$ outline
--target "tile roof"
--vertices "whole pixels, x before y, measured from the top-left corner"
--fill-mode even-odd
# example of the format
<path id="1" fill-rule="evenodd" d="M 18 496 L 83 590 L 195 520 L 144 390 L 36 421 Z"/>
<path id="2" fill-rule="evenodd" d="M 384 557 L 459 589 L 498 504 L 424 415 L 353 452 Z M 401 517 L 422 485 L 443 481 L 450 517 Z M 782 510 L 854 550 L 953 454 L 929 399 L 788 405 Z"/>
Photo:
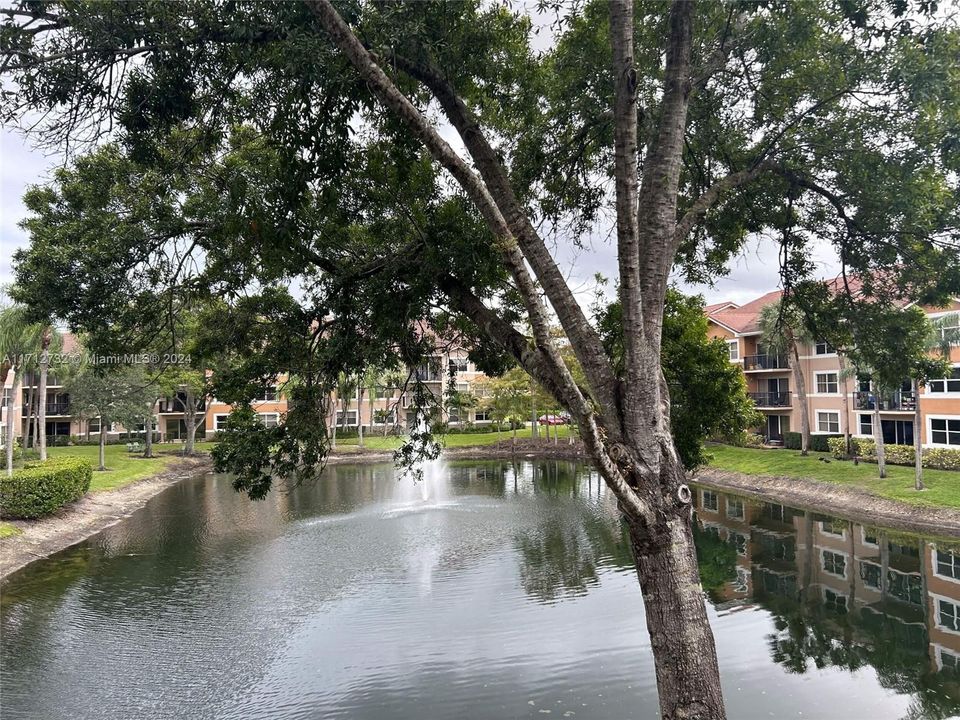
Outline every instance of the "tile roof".
<path id="1" fill-rule="evenodd" d="M 783 291 L 777 290 L 768 293 L 741 306 L 733 305 L 720 310 L 711 312 L 710 307 L 706 308 L 708 318 L 713 321 L 729 328 L 738 333 L 750 333 L 759 331 L 759 316 L 764 307 L 779 300 Z"/>

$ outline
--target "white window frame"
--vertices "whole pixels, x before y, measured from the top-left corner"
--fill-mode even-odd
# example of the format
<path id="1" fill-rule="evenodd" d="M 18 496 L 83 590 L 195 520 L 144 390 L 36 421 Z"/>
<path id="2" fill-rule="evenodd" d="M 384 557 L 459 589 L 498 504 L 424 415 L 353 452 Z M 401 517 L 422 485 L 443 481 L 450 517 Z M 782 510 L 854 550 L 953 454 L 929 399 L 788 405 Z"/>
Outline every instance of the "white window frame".
<path id="1" fill-rule="evenodd" d="M 451 358 L 450 361 L 454 366 L 455 373 L 461 373 L 470 372 L 469 365 L 469 360 L 466 358 Z"/>
<path id="2" fill-rule="evenodd" d="M 842 579 L 847 579 L 847 572 L 850 565 L 848 554 L 843 552 L 829 549 L 821 549 L 820 565 L 821 571 L 830 576 Z M 844 558 L 844 572 L 842 575 L 828 570 L 826 566 L 826 556 L 828 553 L 835 556 Z"/>
<path id="3" fill-rule="evenodd" d="M 856 436 L 868 438 L 873 437 L 873 414 L 868 412 L 867 413 L 857 412 L 857 426 L 858 432 Z M 864 426 L 863 419 L 864 417 L 868 418 L 870 428 L 868 432 L 864 432 Z"/>
<path id="4" fill-rule="evenodd" d="M 257 413 L 257 417 L 260 422 L 264 424 L 264 426 L 268 428 L 275 427 L 279 422 L 279 417 L 280 413 L 276 412 L 268 412 L 264 413 Z M 263 419 L 268 417 L 272 419 L 274 424 L 270 425 Z"/>
<path id="5" fill-rule="evenodd" d="M 831 348 L 828 342 L 824 340 L 814 341 L 813 349 L 814 349 L 814 357 L 836 357 L 837 353 L 835 348 Z M 819 348 L 821 345 L 825 346 L 826 352 L 819 352 Z"/>
<path id="6" fill-rule="evenodd" d="M 930 447 L 956 449 L 960 449 L 960 444 L 949 444 L 949 434 L 957 431 L 950 431 L 950 422 L 960 422 L 960 415 L 926 415 L 926 432 L 927 442 L 925 446 Z M 933 420 L 941 420 L 946 421 L 947 443 L 939 443 L 934 441 L 933 434 Z M 935 432 L 945 432 L 939 430 Z"/>
<path id="7" fill-rule="evenodd" d="M 867 538 L 866 530 L 862 525 L 860 526 L 861 542 L 862 545 L 875 548 L 879 548 L 879 542 L 876 543 L 868 541 Z M 876 538 L 879 540 L 879 537 Z"/>
<path id="8" fill-rule="evenodd" d="M 348 409 L 346 417 L 346 427 L 358 427 L 358 411 L 355 409 Z M 343 419 L 343 410 L 336 410 L 335 423 L 338 428 L 344 426 Z"/>
<path id="9" fill-rule="evenodd" d="M 814 372 L 814 387 L 816 390 L 815 395 L 822 396 L 840 396 L 841 385 L 840 382 L 839 372 L 835 370 L 828 371 L 818 371 Z M 833 375 L 835 379 L 834 381 L 837 389 L 833 391 L 820 392 L 820 377 L 828 375 Z"/>
<path id="10" fill-rule="evenodd" d="M 713 491 L 707 490 L 701 490 L 701 508 L 711 512 L 718 512 L 719 506 L 719 494 Z M 706 503 L 706 498 L 708 495 L 712 496 L 714 501 L 714 507 L 708 507 Z"/>
<path id="11" fill-rule="evenodd" d="M 474 410 L 474 422 L 491 422 L 490 410 Z M 479 416 L 483 415 L 483 417 Z"/>
<path id="12" fill-rule="evenodd" d="M 860 573 L 860 579 L 864 587 L 876 591 L 882 591 L 883 582 L 884 582 L 882 565 L 871 560 L 860 559 L 859 561 L 860 565 L 869 565 L 879 570 L 878 581 L 879 585 L 873 585 L 867 582 L 861 571 Z"/>
<path id="13" fill-rule="evenodd" d="M 821 593 L 825 605 L 828 601 L 827 594 L 828 592 L 839 598 L 843 598 L 843 606 L 846 613 L 850 613 L 850 603 L 848 594 L 839 591 L 832 587 L 822 586 L 821 589 Z"/>
<path id="14" fill-rule="evenodd" d="M 815 420 L 816 430 L 811 433 L 814 434 L 823 435 L 832 434 L 839 434 L 841 431 L 841 411 L 837 410 L 815 410 Z M 829 415 L 836 415 L 837 430 L 820 430 L 820 423 L 821 415 Z M 829 419 L 827 424 L 829 429 L 830 424 Z"/>
<path id="15" fill-rule="evenodd" d="M 941 645 L 934 643 L 933 646 L 936 650 L 936 659 L 938 672 L 944 670 L 944 666 L 943 657 L 946 655 L 955 659 L 957 668 L 960 668 L 960 654 Z"/>
<path id="16" fill-rule="evenodd" d="M 220 432 L 226 429 L 225 427 L 221 427 L 221 420 L 225 422 L 229 417 L 229 413 L 218 413 L 214 415 L 214 432 Z"/>
<path id="17" fill-rule="evenodd" d="M 949 377 L 937 378 L 927 381 L 925 388 L 925 393 L 940 398 L 956 398 L 960 397 L 960 390 L 950 390 L 948 384 L 951 382 L 960 384 L 960 379 Z M 934 390 L 932 386 L 935 382 L 944 384 L 944 390 Z M 960 369 L 960 363 L 952 363 L 952 369 Z"/>
<path id="18" fill-rule="evenodd" d="M 933 573 L 936 577 L 955 584 L 960 584 L 960 573 L 957 577 L 941 574 L 938 570 L 938 549 L 935 545 L 930 548 L 931 558 L 931 565 Z M 953 556 L 954 566 L 960 567 L 960 552 L 955 553 L 950 550 L 944 550 Z"/>
<path id="19" fill-rule="evenodd" d="M 739 363 L 741 360 L 739 349 L 739 339 L 726 340 L 728 347 L 728 358 L 731 363 Z"/>
<path id="20" fill-rule="evenodd" d="M 745 505 L 742 499 L 728 498 L 726 502 L 725 514 L 729 519 L 742 520 L 745 518 Z M 735 506 L 739 506 L 739 514 L 733 514 L 730 509 Z"/>
<path id="21" fill-rule="evenodd" d="M 933 618 L 935 626 L 941 631 L 955 635 L 960 636 L 960 630 L 955 629 L 942 624 L 940 620 L 940 603 L 945 602 L 953 606 L 955 610 L 955 616 L 958 620 L 958 624 L 960 624 L 960 603 L 956 599 L 932 593 L 928 593 L 933 602 Z"/>
<path id="22" fill-rule="evenodd" d="M 827 528 L 832 524 L 825 521 L 819 521 L 819 529 L 822 534 L 829 537 L 838 538 L 845 540 L 847 536 L 845 528 L 837 532 Z"/>

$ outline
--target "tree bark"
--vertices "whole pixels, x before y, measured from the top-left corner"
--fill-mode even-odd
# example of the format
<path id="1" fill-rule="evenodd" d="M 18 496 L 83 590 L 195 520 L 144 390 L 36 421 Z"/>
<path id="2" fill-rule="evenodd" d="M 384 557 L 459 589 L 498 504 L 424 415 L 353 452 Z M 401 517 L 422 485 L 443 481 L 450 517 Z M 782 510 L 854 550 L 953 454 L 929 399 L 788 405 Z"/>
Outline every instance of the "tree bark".
<path id="1" fill-rule="evenodd" d="M 107 423 L 105 418 L 101 414 L 100 421 L 99 446 L 98 454 L 99 468 L 100 471 L 106 471 L 105 462 L 105 442 L 107 430 Z"/>
<path id="2" fill-rule="evenodd" d="M 661 715 L 664 720 L 677 720 L 691 718 L 725 718 L 714 637 L 706 613 L 688 512 L 687 517 L 673 516 L 648 529 L 631 523 L 630 533 L 646 614 L 647 627 L 655 660 Z"/>
<path id="3" fill-rule="evenodd" d="M 880 411 L 881 394 L 875 383 L 873 418 L 873 432 L 879 475 L 881 479 L 886 477 L 885 456 L 885 451 Z"/>
<path id="4" fill-rule="evenodd" d="M 361 383 L 358 388 L 358 448 L 364 448 L 363 424 L 362 411 L 364 395 L 364 385 Z"/>
<path id="5" fill-rule="evenodd" d="M 34 421 L 36 405 L 36 387 L 32 384 L 28 387 L 26 406 L 27 404 L 26 429 L 23 446 L 25 450 L 28 446 L 35 447 L 35 437 L 36 425 Z"/>
<path id="6" fill-rule="evenodd" d="M 919 381 L 913 378 L 911 386 L 914 398 L 913 439 L 915 451 L 915 490 L 920 491 L 924 489 L 923 476 L 923 467 L 922 463 L 923 453 L 921 438 L 921 423 L 920 402 L 919 398 L 920 390 Z"/>
<path id="7" fill-rule="evenodd" d="M 788 340 L 792 357 L 791 362 L 794 379 L 797 389 L 797 395 L 801 413 L 801 455 L 805 456 L 809 454 L 810 436 L 811 429 L 809 409 L 806 392 L 805 381 L 800 365 L 800 359 L 798 345 L 792 333 L 789 333 Z"/>
<path id="8" fill-rule="evenodd" d="M 144 458 L 152 458 L 153 456 L 153 409 L 155 403 L 155 399 L 149 406 L 147 415 L 144 416 L 145 430 L 145 437 Z"/>
<path id="9" fill-rule="evenodd" d="M 838 376 L 842 397 L 841 426 L 841 431 L 844 437 L 844 454 L 849 457 L 851 449 L 851 441 L 849 411 L 849 404 L 848 381 L 846 369 L 846 361 L 844 355 L 838 349 L 838 362 L 840 370 Z"/>
<path id="10" fill-rule="evenodd" d="M 41 341 L 41 351 L 39 364 L 40 368 L 38 420 L 39 430 L 39 448 L 40 460 L 47 460 L 46 413 L 46 403 L 49 361 L 49 348 L 52 341 L 52 328 L 47 324 L 43 329 Z"/>
<path id="11" fill-rule="evenodd" d="M 10 400 L 7 410 L 6 435 L 6 463 L 7 477 L 12 476 L 13 472 L 13 453 L 15 440 L 14 435 L 15 426 L 16 404 L 18 397 L 21 393 L 21 369 L 13 366 L 14 378 Z"/>
<path id="12" fill-rule="evenodd" d="M 197 400 L 192 390 L 187 389 L 185 395 L 185 422 L 187 435 L 184 447 L 184 455 L 191 455 L 194 453 L 195 439 L 195 435 L 197 427 Z"/>

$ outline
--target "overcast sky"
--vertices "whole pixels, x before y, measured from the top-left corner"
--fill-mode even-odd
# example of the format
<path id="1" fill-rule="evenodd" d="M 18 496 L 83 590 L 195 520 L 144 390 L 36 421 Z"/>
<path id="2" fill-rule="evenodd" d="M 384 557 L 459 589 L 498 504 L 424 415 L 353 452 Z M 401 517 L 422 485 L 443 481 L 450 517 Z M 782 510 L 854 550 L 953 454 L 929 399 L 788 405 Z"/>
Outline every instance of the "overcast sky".
<path id="1" fill-rule="evenodd" d="M 12 280 L 12 254 L 16 248 L 26 246 L 30 240 L 17 225 L 26 213 L 21 199 L 28 186 L 46 181 L 59 160 L 35 149 L 20 134 L 4 129 L 0 131 L 0 166 L 2 174 L 2 195 L 0 199 L 0 285 Z M 777 249 L 774 244 L 755 241 L 750 243 L 746 251 L 732 262 L 729 276 L 718 280 L 715 287 L 701 286 L 684 286 L 683 290 L 703 294 L 708 303 L 730 300 L 741 304 L 778 286 Z M 616 276 L 616 250 L 608 241 L 598 240 L 582 252 L 568 245 L 555 248 L 555 255 L 579 297 L 586 299 L 592 292 L 594 274 L 599 272 L 611 279 Z M 822 277 L 833 276 L 838 272 L 838 263 L 833 253 L 828 248 L 813 251 Z"/>

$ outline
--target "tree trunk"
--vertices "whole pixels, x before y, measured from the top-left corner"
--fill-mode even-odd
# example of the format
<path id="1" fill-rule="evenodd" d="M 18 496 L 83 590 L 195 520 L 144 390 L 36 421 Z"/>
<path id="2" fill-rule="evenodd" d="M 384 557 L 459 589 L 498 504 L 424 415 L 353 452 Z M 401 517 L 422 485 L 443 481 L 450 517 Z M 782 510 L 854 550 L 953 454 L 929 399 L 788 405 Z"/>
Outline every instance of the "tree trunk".
<path id="1" fill-rule="evenodd" d="M 531 389 L 531 439 L 539 439 L 539 427 L 536 403 L 535 387 L 533 379 L 531 379 L 530 387 Z"/>
<path id="2" fill-rule="evenodd" d="M 52 328 L 48 325 L 43 328 L 41 344 L 39 394 L 38 421 L 39 429 L 39 446 L 40 460 L 47 460 L 46 413 L 46 402 L 49 362 L 49 348 L 52 341 Z"/>
<path id="3" fill-rule="evenodd" d="M 34 385 L 28 386 L 26 405 L 27 409 L 26 424 L 26 431 L 24 434 L 24 439 L 23 446 L 25 450 L 28 447 L 35 447 L 34 437 L 36 426 L 34 422 L 35 411 L 36 389 Z"/>
<path id="4" fill-rule="evenodd" d="M 145 439 L 144 458 L 153 458 L 153 409 L 154 403 L 151 403 L 147 414 L 144 418 L 145 428 Z"/>
<path id="5" fill-rule="evenodd" d="M 911 388 L 914 396 L 914 420 L 913 439 L 915 451 L 915 490 L 920 491 L 924 489 L 923 478 L 923 468 L 922 464 L 923 450 L 921 440 L 921 419 L 919 395 L 920 391 L 919 382 L 917 379 L 913 379 Z"/>
<path id="6" fill-rule="evenodd" d="M 358 389 L 358 447 L 362 449 L 364 447 L 363 426 L 362 409 L 363 405 L 364 391 L 362 384 Z"/>
<path id="7" fill-rule="evenodd" d="M 873 424 L 873 430 L 879 475 L 881 479 L 886 477 L 885 458 L 885 452 L 881 421 L 879 408 L 880 404 L 880 392 L 874 392 Z"/>
<path id="8" fill-rule="evenodd" d="M 336 410 L 336 404 L 334 404 L 333 409 L 333 418 L 331 436 L 331 448 L 336 450 L 337 433 Z"/>
<path id="9" fill-rule="evenodd" d="M 106 419 L 101 414 L 100 421 L 99 446 L 98 458 L 99 460 L 99 471 L 106 471 L 105 462 L 105 444 L 107 425 Z"/>
<path id="10" fill-rule="evenodd" d="M 13 470 L 13 453 L 15 440 L 14 436 L 15 424 L 14 419 L 16 414 L 16 401 L 21 392 L 21 373 L 19 368 L 13 367 L 14 377 L 10 400 L 7 410 L 6 435 L 6 463 L 7 477 L 12 476 Z"/>
<path id="11" fill-rule="evenodd" d="M 630 521 L 630 535 L 646 613 L 646 621 L 655 663 L 662 719 L 677 720 L 689 718 L 716 719 L 725 717 L 714 638 L 707 617 L 689 519 L 675 515 L 648 530 Z"/>
<path id="12" fill-rule="evenodd" d="M 184 447 L 184 455 L 189 455 L 194 454 L 195 436 L 197 425 L 197 415 L 196 398 L 192 390 L 187 390 L 185 400 L 185 409 L 186 429 L 187 435 Z"/>
<path id="13" fill-rule="evenodd" d="M 811 429 L 810 424 L 810 418 L 804 377 L 800 367 L 800 359 L 798 346 L 792 334 L 789 339 L 790 348 L 793 356 L 792 361 L 794 379 L 797 389 L 798 403 L 800 404 L 801 418 L 801 455 L 805 456 L 809 454 L 810 436 Z"/>
<path id="14" fill-rule="evenodd" d="M 844 355 L 838 351 L 838 361 L 840 371 L 838 375 L 842 397 L 841 424 L 841 431 L 844 437 L 844 454 L 849 457 L 851 450 L 851 439 L 849 415 L 849 400 L 847 388 L 848 379 L 846 369 L 846 361 Z"/>

